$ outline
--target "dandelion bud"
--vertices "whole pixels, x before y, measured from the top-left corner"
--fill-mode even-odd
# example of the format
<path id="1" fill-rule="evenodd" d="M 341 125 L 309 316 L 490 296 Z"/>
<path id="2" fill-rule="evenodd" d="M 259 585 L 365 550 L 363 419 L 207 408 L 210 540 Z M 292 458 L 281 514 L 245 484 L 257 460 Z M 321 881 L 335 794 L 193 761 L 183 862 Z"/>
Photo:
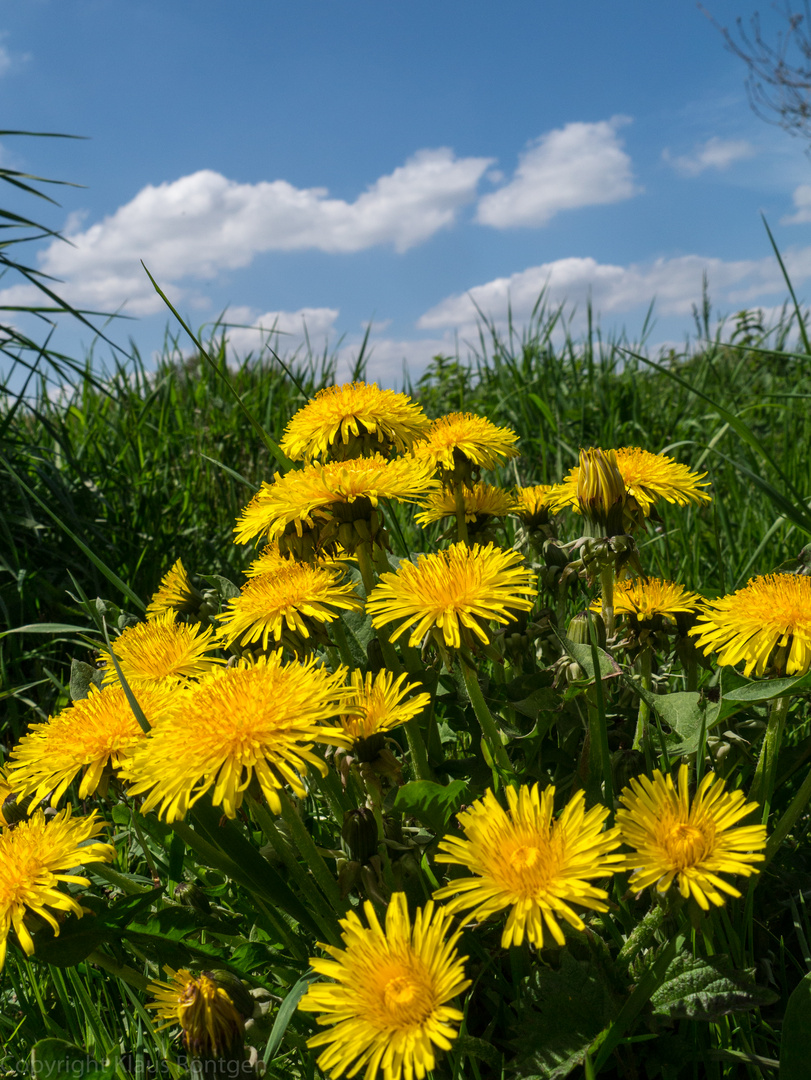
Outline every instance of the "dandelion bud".
<path id="1" fill-rule="evenodd" d="M 623 510 L 626 499 L 626 487 L 618 466 L 616 452 L 612 450 L 604 451 L 598 448 L 593 448 L 586 451 L 581 449 L 577 487 L 577 498 L 580 509 L 587 522 L 596 530 L 595 535 L 612 536 L 623 533 Z"/>
<path id="2" fill-rule="evenodd" d="M 362 864 L 366 863 L 370 857 L 376 853 L 378 840 L 377 825 L 372 811 L 367 806 L 345 812 L 341 834 L 343 846 L 352 861 Z"/>

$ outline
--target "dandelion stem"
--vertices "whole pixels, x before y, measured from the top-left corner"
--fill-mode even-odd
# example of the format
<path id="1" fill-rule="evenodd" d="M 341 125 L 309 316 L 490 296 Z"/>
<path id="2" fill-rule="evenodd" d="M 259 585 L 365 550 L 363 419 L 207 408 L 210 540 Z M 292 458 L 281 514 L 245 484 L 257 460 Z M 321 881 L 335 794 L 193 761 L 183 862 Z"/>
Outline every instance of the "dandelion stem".
<path id="1" fill-rule="evenodd" d="M 284 790 L 281 790 L 280 797 L 283 818 L 298 849 L 307 862 L 316 881 L 332 905 L 336 913 L 342 913 L 346 906 L 340 895 L 340 890 L 336 880 L 330 872 L 313 839 L 301 820 L 297 811 Z"/>
<path id="2" fill-rule="evenodd" d="M 811 768 L 805 779 L 787 809 L 779 820 L 766 845 L 764 862 L 759 866 L 761 874 L 773 859 L 796 822 L 798 818 L 811 798 Z"/>
<path id="3" fill-rule="evenodd" d="M 462 481 L 457 481 L 454 486 L 454 498 L 458 541 L 467 544 L 469 543 L 464 494 L 464 489 Z"/>
<path id="4" fill-rule="evenodd" d="M 612 638 L 614 631 L 615 616 L 614 611 L 614 588 L 615 572 L 613 563 L 601 568 L 600 577 L 602 600 L 602 615 L 605 625 L 607 638 Z"/>
<path id="5" fill-rule="evenodd" d="M 770 709 L 766 733 L 758 761 L 750 795 L 751 800 L 762 803 L 767 814 L 771 804 L 777 772 L 777 761 L 785 722 L 791 700 L 789 695 L 773 699 Z"/>
<path id="6" fill-rule="evenodd" d="M 471 703 L 485 738 L 489 745 L 494 760 L 501 769 L 507 772 L 513 772 L 509 758 L 501 741 L 497 725 L 485 702 L 476 673 L 466 663 L 460 655 L 459 661 L 465 683 Z"/>
<path id="7" fill-rule="evenodd" d="M 640 696 L 638 714 L 638 720 L 632 750 L 644 749 L 648 770 L 652 772 L 652 767 L 650 731 L 650 706 L 644 697 Z M 652 649 L 648 646 L 643 646 L 639 655 L 640 680 L 643 688 L 649 692 L 652 692 Z"/>
<path id="8" fill-rule="evenodd" d="M 357 558 L 358 564 L 367 598 L 375 587 L 375 575 L 374 568 L 371 556 L 370 545 L 368 542 L 362 542 L 357 548 L 355 553 Z"/>

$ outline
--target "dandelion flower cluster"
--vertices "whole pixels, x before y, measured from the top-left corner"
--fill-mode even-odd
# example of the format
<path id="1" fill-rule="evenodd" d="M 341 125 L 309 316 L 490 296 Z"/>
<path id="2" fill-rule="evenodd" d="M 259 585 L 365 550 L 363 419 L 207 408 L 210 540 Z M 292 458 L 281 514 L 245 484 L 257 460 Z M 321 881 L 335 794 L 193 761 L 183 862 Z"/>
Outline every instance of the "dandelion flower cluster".
<path id="1" fill-rule="evenodd" d="M 759 871 L 754 864 L 765 859 L 761 851 L 767 841 L 765 827 L 761 825 L 735 827 L 739 821 L 758 809 L 757 803 L 746 802 L 742 791 L 724 792 L 724 780 L 709 772 L 704 776 L 692 800 L 689 795 L 687 764 L 679 768 L 677 788 L 670 776 L 665 777 L 657 768 L 652 777 L 633 778 L 620 796 L 621 809 L 617 812 L 616 820 L 624 842 L 634 849 L 634 854 L 627 857 L 627 868 L 634 871 L 630 881 L 631 887 L 641 890 L 655 884 L 658 893 L 667 892 L 675 878 L 683 898 L 693 897 L 702 909 L 709 910 L 710 903 L 720 906 L 724 903 L 723 893 L 737 898 L 742 893 L 718 875 L 725 874 L 750 876 Z"/>
<path id="2" fill-rule="evenodd" d="M 535 575 L 526 568 L 520 555 L 514 551 L 504 551 L 491 544 L 484 546 L 459 543 L 437 553 L 417 556 L 417 563 L 403 561 L 395 573 L 385 573 L 368 598 L 366 607 L 375 629 L 395 621 L 398 625 L 391 637 L 394 641 L 411 628 L 409 645 L 417 645 L 433 627 L 441 633 L 447 647 L 459 648 L 463 638 L 472 634 L 486 644 L 490 640 L 483 623 L 492 621 L 507 625 L 514 612 L 531 610 L 536 594 Z"/>
<path id="3" fill-rule="evenodd" d="M 558 819 L 553 820 L 554 785 L 540 792 L 537 785 L 506 789 L 508 809 L 503 809 L 492 790 L 457 817 L 465 839 L 448 836 L 440 843 L 437 861 L 464 866 L 474 876 L 455 879 L 433 893 L 438 900 L 453 897 L 447 908 L 454 912 L 471 910 L 471 916 L 480 922 L 509 908 L 509 914 L 501 941 L 503 947 L 521 944 L 525 937 L 538 948 L 543 948 L 545 927 L 560 946 L 566 942 L 557 918 L 582 931 L 584 923 L 571 904 L 599 911 L 608 911 L 606 891 L 591 884 L 590 879 L 608 877 L 624 866 L 624 856 L 612 854 L 620 843 L 618 829 L 602 829 L 609 810 L 599 804 L 586 812 L 583 791 L 577 793 L 568 803 Z"/>
<path id="4" fill-rule="evenodd" d="M 52 802 L 58 802 L 74 779 L 82 773 L 77 797 L 84 799 L 97 790 L 108 768 L 118 770 L 131 756 L 136 747 L 146 738 L 133 713 L 122 686 L 108 686 L 101 690 L 92 686 L 87 697 L 77 701 L 46 722 L 33 725 L 11 752 L 8 773 L 10 782 L 19 796 L 32 795 L 37 803 L 53 791 Z M 177 694 L 168 687 L 138 687 L 136 695 L 139 704 L 150 724 L 177 706 Z"/>
<path id="5" fill-rule="evenodd" d="M 781 674 L 794 675 L 804 674 L 811 666 L 811 578 L 799 575 L 773 574 L 751 579 L 746 587 L 714 601 L 708 601 L 691 633 L 696 639 L 695 645 L 706 653 L 717 652 L 719 664 L 727 666 L 744 661 L 744 675 L 763 676 L 771 663 Z"/>
<path id="6" fill-rule="evenodd" d="M 323 945 L 331 959 L 312 958 L 309 962 L 316 972 L 334 981 L 311 984 L 298 1009 L 318 1014 L 317 1024 L 331 1028 L 309 1039 L 308 1047 L 325 1047 L 318 1059 L 318 1066 L 334 1078 L 347 1074 L 350 1078 L 365 1068 L 364 1080 L 374 1080 L 380 1072 L 385 1080 L 420 1080 L 436 1066 L 436 1051 L 450 1049 L 464 1014 L 449 1003 L 471 985 L 464 975 L 464 959 L 457 955 L 458 932 L 448 935 L 451 918 L 447 911 L 436 910 L 432 901 L 417 911 L 412 927 L 404 893 L 394 893 L 386 910 L 385 923 L 382 927 L 371 903 L 363 903 L 367 927 L 353 910 L 342 921 L 344 949 Z"/>
<path id="7" fill-rule="evenodd" d="M 141 810 L 144 814 L 156 807 L 167 822 L 179 820 L 210 789 L 213 801 L 229 817 L 234 818 L 254 777 L 274 814 L 282 812 L 279 792 L 286 782 L 301 799 L 307 795 L 302 780 L 310 765 L 325 776 L 327 767 L 313 751 L 313 743 L 341 745 L 346 741 L 342 729 L 325 722 L 340 713 L 346 696 L 344 668 L 331 674 L 313 661 L 285 664 L 278 651 L 251 664 L 241 660 L 236 666 L 212 671 L 184 693 L 181 707 L 156 725 L 123 770 L 134 794 L 148 793 Z"/>
<path id="8" fill-rule="evenodd" d="M 0 832 L 0 970 L 5 962 L 8 935 L 12 928 L 28 957 L 35 952 L 34 942 L 25 924 L 26 914 L 30 912 L 47 922 L 58 937 L 60 928 L 58 920 L 52 912 L 73 914 L 80 918 L 85 913 L 78 901 L 60 889 L 59 884 L 66 883 L 87 887 L 91 883 L 85 876 L 66 872 L 86 864 L 112 861 L 115 857 L 115 848 L 96 839 L 104 826 L 93 814 L 73 820 L 68 807 L 48 821 L 42 810 L 37 810 L 28 818 Z"/>
<path id="9" fill-rule="evenodd" d="M 374 449 L 384 452 L 391 448 L 402 453 L 409 449 L 417 436 L 428 427 L 429 421 L 420 406 L 412 401 L 408 395 L 362 382 L 354 382 L 321 390 L 289 421 L 280 445 L 283 452 L 292 460 L 297 461 L 332 456 L 354 457 Z"/>

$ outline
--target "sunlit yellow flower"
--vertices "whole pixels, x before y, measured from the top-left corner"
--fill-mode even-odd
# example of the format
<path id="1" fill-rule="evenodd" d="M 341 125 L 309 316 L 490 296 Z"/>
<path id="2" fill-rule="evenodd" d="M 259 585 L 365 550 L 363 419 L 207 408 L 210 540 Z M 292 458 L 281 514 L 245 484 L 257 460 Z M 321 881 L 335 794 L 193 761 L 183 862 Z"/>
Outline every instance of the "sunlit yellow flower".
<path id="1" fill-rule="evenodd" d="M 314 971 L 335 981 L 312 984 L 298 1006 L 302 1010 L 317 1013 L 317 1024 L 332 1028 L 309 1039 L 308 1047 L 324 1047 L 317 1064 L 334 1079 L 346 1074 L 351 1078 L 364 1069 L 364 1080 L 374 1080 L 381 1073 L 384 1080 L 420 1080 L 436 1066 L 436 1050 L 449 1050 L 464 1014 L 449 1003 L 471 985 L 464 975 L 464 958 L 457 957 L 458 931 L 447 937 L 451 917 L 445 910 L 435 910 L 432 901 L 417 911 L 412 929 L 404 893 L 393 894 L 382 928 L 371 902 L 363 903 L 368 929 L 353 910 L 342 920 L 344 949 L 322 946 L 332 959 L 310 959 Z"/>
<path id="2" fill-rule="evenodd" d="M 615 581 L 613 598 L 615 614 L 632 616 L 641 621 L 648 621 L 660 616 L 673 618 L 678 614 L 693 614 L 701 610 L 705 602 L 701 597 L 679 584 L 656 578 L 635 578 Z M 601 611 L 602 602 L 598 599 L 590 607 L 595 611 Z"/>
<path id="3" fill-rule="evenodd" d="M 470 468 L 494 469 L 507 459 L 519 455 L 516 446 L 519 437 L 511 429 L 499 427 L 484 417 L 471 413 L 451 413 L 433 421 L 422 439 L 415 444 L 413 453 L 418 458 L 429 462 L 445 474 L 461 473 L 460 477 L 469 487 L 470 481 Z"/>
<path id="4" fill-rule="evenodd" d="M 246 577 L 250 579 L 274 572 L 287 569 L 296 561 L 289 553 L 282 553 L 278 543 L 274 542 L 265 546 L 261 553 L 252 561 L 244 572 Z M 346 564 L 354 562 L 354 558 L 339 548 L 331 555 L 323 554 L 312 561 L 311 565 L 336 570 L 343 570 Z"/>
<path id="5" fill-rule="evenodd" d="M 550 511 L 549 495 L 552 489 L 552 485 L 543 484 L 526 487 L 519 487 L 515 489 L 515 505 L 511 512 L 531 527 L 538 527 L 548 522 Z"/>
<path id="6" fill-rule="evenodd" d="M 654 505 L 660 500 L 684 506 L 689 504 L 710 501 L 711 496 L 702 489 L 708 486 L 708 482 L 702 478 L 707 475 L 693 473 L 688 467 L 663 454 L 654 454 L 639 448 L 627 447 L 615 450 L 616 462 L 628 495 L 638 506 L 643 517 L 648 517 Z M 580 512 L 578 500 L 578 487 L 580 476 L 580 466 L 575 466 L 560 484 L 555 486 L 550 495 L 550 505 L 555 512 L 567 506 Z"/>
<path id="7" fill-rule="evenodd" d="M 244 1035 L 244 1021 L 227 992 L 209 972 L 195 977 L 187 968 L 176 970 L 165 966 L 170 982 L 152 981 L 147 989 L 156 999 L 146 1007 L 157 1010 L 157 1015 L 166 1022 L 162 1027 L 177 1025 L 181 1027 L 186 1048 L 194 1056 L 216 1058 L 225 1055 L 228 1051 L 242 1046 Z"/>
<path id="8" fill-rule="evenodd" d="M 197 611 L 203 599 L 202 594 L 193 586 L 181 560 L 179 558 L 162 578 L 160 587 L 152 597 L 146 612 L 148 620 L 170 613 L 187 614 Z"/>
<path id="9" fill-rule="evenodd" d="M 392 672 L 384 670 L 375 675 L 354 670 L 350 674 L 349 691 L 340 720 L 349 745 L 365 740 L 404 724 L 417 715 L 428 705 L 431 699 L 428 693 L 413 693 L 418 687 L 414 684 L 406 681 L 407 675 L 401 674 L 396 680 Z"/>
<path id="10" fill-rule="evenodd" d="M 477 482 L 470 488 L 464 488 L 463 493 L 466 523 L 476 523 L 483 519 L 494 517 L 502 517 L 514 512 L 516 505 L 515 499 L 510 492 L 483 482 Z M 444 488 L 431 494 L 425 503 L 425 510 L 415 516 L 417 523 L 424 527 L 433 522 L 455 516 L 456 509 L 454 494 L 451 489 Z"/>
<path id="11" fill-rule="evenodd" d="M 343 505 L 359 502 L 357 517 L 364 518 L 383 499 L 390 498 L 412 502 L 423 496 L 435 486 L 431 464 L 418 462 L 411 456 L 390 461 L 376 455 L 339 462 L 330 462 L 325 465 L 314 464 L 276 477 L 273 483 L 265 482 L 242 513 L 235 528 L 237 544 L 264 537 L 272 541 L 280 538 L 291 525 L 300 537 L 305 527 L 309 529 L 321 528 L 334 519 L 336 509 Z"/>
<path id="12" fill-rule="evenodd" d="M 806 673 L 811 665 L 811 577 L 791 574 L 774 574 L 751 579 L 746 587 L 714 601 L 708 601 L 691 633 L 696 637 L 695 645 L 707 654 L 716 650 L 720 665 L 734 665 L 745 661 L 744 675 L 764 676 L 768 667 L 780 674 L 797 675 Z"/>
<path id="13" fill-rule="evenodd" d="M 412 401 L 408 395 L 388 389 L 382 390 L 375 384 L 356 382 L 323 389 L 290 419 L 280 446 L 284 453 L 292 460 L 310 460 L 325 456 L 352 458 L 378 451 L 385 454 L 390 448 L 402 453 L 410 448 L 416 436 L 428 426 L 429 422 L 420 405 Z"/>
<path id="14" fill-rule="evenodd" d="M 433 627 L 441 632 L 446 645 L 459 649 L 463 638 L 470 640 L 470 633 L 488 644 L 487 622 L 509 623 L 514 612 L 531 610 L 536 595 L 535 576 L 526 566 L 518 552 L 501 550 L 492 544 L 468 546 L 461 542 L 435 554 L 418 555 L 416 563 L 403 561 L 395 573 L 385 573 L 368 598 L 366 607 L 376 629 L 393 622 L 400 623 L 390 637 L 393 641 L 412 628 L 408 644 L 416 646 Z"/>
<path id="15" fill-rule="evenodd" d="M 351 583 L 342 585 L 336 572 L 304 563 L 286 561 L 286 565 L 251 579 L 243 588 L 239 596 L 230 600 L 221 618 L 221 639 L 227 646 L 237 642 L 244 648 L 256 643 L 266 650 L 270 640 L 280 644 L 285 628 L 305 639 L 310 637 L 311 622 L 328 623 L 336 619 L 340 610 L 361 610 L 363 606 Z"/>
<path id="16" fill-rule="evenodd" d="M 632 779 L 620 796 L 621 809 L 617 812 L 616 819 L 623 841 L 636 850 L 627 859 L 627 868 L 635 869 L 630 881 L 631 887 L 640 890 L 654 884 L 660 893 L 666 892 L 676 877 L 683 898 L 693 897 L 702 909 L 724 904 L 723 893 L 739 898 L 741 893 L 718 875 L 725 874 L 750 876 L 759 870 L 752 864 L 764 860 L 761 850 L 766 844 L 766 828 L 761 825 L 733 827 L 741 820 L 760 808 L 753 802 L 746 803 L 742 791 L 724 792 L 724 781 L 710 772 L 704 776 L 691 803 L 688 788 L 688 765 L 679 767 L 678 790 L 670 777 L 655 769 L 652 780 L 645 776 Z"/>
<path id="17" fill-rule="evenodd" d="M 599 804 L 586 811 L 583 791 L 577 792 L 557 819 L 553 821 L 554 785 L 539 793 L 537 785 L 506 789 L 508 811 L 504 810 L 491 790 L 457 817 L 466 839 L 447 836 L 440 844 L 436 861 L 462 865 L 475 876 L 454 879 L 433 894 L 438 899 L 453 897 L 447 908 L 454 913 L 471 909 L 471 916 L 479 922 L 508 908 L 509 914 L 501 941 L 502 946 L 520 945 L 525 937 L 538 948 L 543 948 L 545 927 L 560 946 L 566 942 L 557 920 L 559 916 L 580 931 L 585 925 L 571 904 L 599 911 L 608 911 L 606 891 L 591 884 L 589 879 L 608 877 L 623 867 L 624 857 L 611 853 L 621 844 L 617 828 L 602 830 L 609 810 Z"/>
<path id="18" fill-rule="evenodd" d="M 111 642 L 112 649 L 127 682 L 131 687 L 168 685 L 199 677 L 223 660 L 211 654 L 216 647 L 214 628 L 178 623 L 172 611 L 143 623 L 139 623 L 124 630 L 122 634 Z M 99 657 L 107 663 L 104 678 L 105 685 L 119 685 L 118 677 L 108 651 L 102 649 Z"/>
<path id="19" fill-rule="evenodd" d="M 346 741 L 342 729 L 325 723 L 340 713 L 346 694 L 344 668 L 331 673 L 314 661 L 285 664 L 278 651 L 251 664 L 242 661 L 233 667 L 215 669 L 184 693 L 182 707 L 155 725 L 146 740 L 122 770 L 132 784 L 130 795 L 149 792 L 141 810 L 146 813 L 159 805 L 161 815 L 169 822 L 181 819 L 203 794 L 212 789 L 212 800 L 229 817 L 234 818 L 254 777 L 274 813 L 281 813 L 279 791 L 286 782 L 301 799 L 307 796 L 303 781 L 309 764 L 324 776 L 328 768 L 312 749 L 314 743 L 342 744 Z"/>
<path id="20" fill-rule="evenodd" d="M 21 796 L 33 795 L 37 803 L 53 790 L 52 802 L 56 803 L 64 794 L 71 782 L 81 773 L 78 797 L 83 800 L 98 789 L 107 768 L 117 770 L 146 736 L 136 720 L 122 686 L 109 686 L 100 691 L 92 685 L 88 697 L 77 701 L 46 722 L 33 725 L 11 752 L 8 774 L 16 792 Z M 136 690 L 136 697 L 148 721 L 152 723 L 176 706 L 178 696 L 171 688 L 139 686 Z"/>
<path id="21" fill-rule="evenodd" d="M 55 935 L 59 935 L 60 923 L 49 909 L 82 917 L 84 910 L 78 901 L 58 888 L 61 882 L 87 887 L 90 883 L 86 877 L 66 872 L 88 864 L 113 861 L 116 851 L 111 845 L 95 840 L 103 828 L 103 822 L 96 819 L 95 812 L 83 818 L 71 819 L 71 810 L 67 807 L 48 821 L 42 810 L 37 810 L 28 818 L 0 832 L 0 970 L 5 962 L 8 935 L 13 927 L 21 946 L 29 957 L 35 952 L 34 942 L 25 924 L 26 913 L 31 912 L 52 926 Z"/>
<path id="22" fill-rule="evenodd" d="M 15 795 L 15 792 L 9 782 L 6 769 L 0 766 L 0 827 L 6 827 L 9 823 L 3 812 L 3 807 L 7 799 Z"/>

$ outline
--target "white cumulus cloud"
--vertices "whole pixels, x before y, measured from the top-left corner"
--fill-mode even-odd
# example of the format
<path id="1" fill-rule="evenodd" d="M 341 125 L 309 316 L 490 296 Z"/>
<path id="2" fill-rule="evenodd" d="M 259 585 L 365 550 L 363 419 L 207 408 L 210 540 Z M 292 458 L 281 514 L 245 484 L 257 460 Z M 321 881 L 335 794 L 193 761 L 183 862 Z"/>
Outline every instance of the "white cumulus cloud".
<path id="1" fill-rule="evenodd" d="M 566 304 L 569 311 L 576 304 L 582 312 L 589 298 L 596 313 L 604 314 L 629 312 L 655 299 L 657 312 L 664 315 L 688 315 L 701 297 L 703 276 L 707 276 L 714 303 L 742 306 L 756 302 L 763 295 L 785 292 L 785 284 L 774 259 L 727 261 L 695 255 L 686 255 L 645 264 L 617 265 L 599 263 L 591 257 L 570 257 L 543 264 L 473 287 L 466 293 L 448 297 L 422 315 L 417 324 L 420 329 L 431 330 L 458 328 L 467 334 L 476 326 L 477 308 L 497 323 L 505 323 L 509 304 L 515 322 L 528 320 L 542 290 L 549 305 Z M 785 253 L 786 267 L 795 284 L 811 278 L 811 247 Z"/>
<path id="2" fill-rule="evenodd" d="M 751 157 L 756 151 L 752 144 L 745 140 L 724 139 L 714 136 L 694 148 L 691 153 L 673 157 L 668 149 L 663 150 L 662 158 L 684 176 L 696 177 L 708 169 L 724 170 L 729 167 L 733 162 Z"/>
<path id="3" fill-rule="evenodd" d="M 42 253 L 39 268 L 64 282 L 59 293 L 74 304 L 101 310 L 116 309 L 126 302 L 129 314 L 148 314 L 162 307 L 139 263 L 142 259 L 162 285 L 175 285 L 185 279 L 213 280 L 220 271 L 248 266 L 260 252 L 316 249 L 327 252 L 353 252 L 388 243 L 401 253 L 453 223 L 460 207 L 474 199 L 480 178 L 493 161 L 489 158 L 457 158 L 449 148 L 421 150 L 388 175 L 380 177 L 352 202 L 330 197 L 326 188 L 299 189 L 284 180 L 237 183 L 214 171 L 206 169 L 173 181 L 147 186 L 113 214 L 83 229 L 74 217 L 64 234 L 72 246 L 54 240 Z M 19 302 L 31 292 L 21 287 L 0 292 L 0 303 Z"/>
<path id="4" fill-rule="evenodd" d="M 594 123 L 574 122 L 547 133 L 531 143 L 521 155 L 514 176 L 505 186 L 480 198 L 477 209 L 477 221 L 498 228 L 545 225 L 557 212 L 586 206 L 608 204 L 629 198 L 641 190 L 634 184 L 631 159 L 623 149 L 617 131 L 630 121 L 627 117 L 616 116 L 609 120 Z"/>
<path id="5" fill-rule="evenodd" d="M 781 219 L 781 224 L 802 224 L 811 222 L 811 185 L 805 184 L 798 186 L 793 193 L 793 201 L 795 208 L 795 213 L 791 215 L 785 216 Z"/>
<path id="6" fill-rule="evenodd" d="M 323 307 L 304 307 L 294 311 L 273 311 L 257 314 L 251 309 L 243 307 L 233 307 L 228 309 L 222 321 L 225 334 L 232 351 L 238 355 L 244 355 L 250 352 L 255 355 L 261 352 L 267 343 L 283 357 L 305 347 L 308 339 L 315 352 L 322 352 L 324 342 L 332 337 L 339 314 L 339 309 Z"/>

